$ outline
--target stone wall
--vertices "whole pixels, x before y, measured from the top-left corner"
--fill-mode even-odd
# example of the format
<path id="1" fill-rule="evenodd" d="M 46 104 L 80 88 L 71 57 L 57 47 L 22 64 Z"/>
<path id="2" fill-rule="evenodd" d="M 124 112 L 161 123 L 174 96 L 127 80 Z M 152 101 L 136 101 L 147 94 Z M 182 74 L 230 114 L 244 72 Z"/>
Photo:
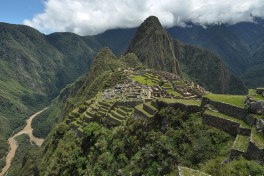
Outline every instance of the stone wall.
<path id="1" fill-rule="evenodd" d="M 130 101 L 117 101 L 115 105 L 120 106 L 125 106 L 134 107 L 138 105 L 143 103 L 143 100 L 132 100 Z"/>
<path id="2" fill-rule="evenodd" d="M 201 110 L 200 106 L 194 105 L 186 105 L 182 103 L 168 103 L 161 101 L 157 100 L 157 105 L 158 109 L 161 109 L 163 107 L 171 107 L 179 109 L 188 113 L 195 113 L 201 111 Z"/>
<path id="3" fill-rule="evenodd" d="M 255 125 L 256 125 L 257 118 L 256 120 L 256 117 L 255 119 L 253 115 L 250 114 L 246 115 L 246 116 L 244 121 L 248 124 L 252 126 Z"/>
<path id="4" fill-rule="evenodd" d="M 158 107 L 157 102 L 155 101 L 151 101 L 151 105 L 157 109 Z"/>
<path id="5" fill-rule="evenodd" d="M 246 152 L 245 157 L 250 160 L 255 160 L 261 162 L 263 165 L 264 163 L 264 149 L 259 149 L 251 140 L 250 142 Z"/>
<path id="6" fill-rule="evenodd" d="M 138 109 L 135 108 L 134 111 L 134 115 L 138 118 L 148 118 L 148 116 L 146 116 L 143 112 L 138 110 Z"/>
<path id="7" fill-rule="evenodd" d="M 219 112 L 235 118 L 240 119 L 244 121 L 245 121 L 246 117 L 248 114 L 246 109 L 235 106 L 221 102 L 214 101 L 209 99 L 205 97 L 203 97 L 202 103 L 202 107 L 203 107 L 207 104 L 209 104 L 215 107 Z"/>
<path id="8" fill-rule="evenodd" d="M 143 110 L 152 115 L 154 115 L 156 112 L 157 111 L 150 108 L 150 107 L 145 104 L 143 104 Z"/>
<path id="9" fill-rule="evenodd" d="M 251 134 L 251 129 L 245 128 L 240 127 L 238 130 L 238 134 L 240 134 L 246 136 L 250 136 Z"/>
<path id="10" fill-rule="evenodd" d="M 202 118 L 202 122 L 203 124 L 207 124 L 207 125 L 215 127 L 224 131 L 228 133 L 233 136 L 235 136 L 237 135 L 240 124 L 235 122 L 230 121 L 228 120 L 213 116 L 207 114 L 203 114 Z"/>
<path id="11" fill-rule="evenodd" d="M 237 150 L 233 148 L 232 148 L 230 153 L 229 158 L 230 159 L 232 160 L 241 157 L 239 156 L 243 156 L 246 154 L 244 152 Z"/>

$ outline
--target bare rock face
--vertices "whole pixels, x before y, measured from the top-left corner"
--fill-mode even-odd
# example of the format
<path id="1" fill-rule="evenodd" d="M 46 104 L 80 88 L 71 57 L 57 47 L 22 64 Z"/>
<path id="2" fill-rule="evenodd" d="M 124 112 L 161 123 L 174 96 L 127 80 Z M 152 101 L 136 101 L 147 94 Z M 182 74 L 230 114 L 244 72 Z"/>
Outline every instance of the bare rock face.
<path id="1" fill-rule="evenodd" d="M 258 119 L 256 124 L 256 128 L 257 130 L 262 132 L 263 134 L 264 130 L 264 119 Z"/>
<path id="2" fill-rule="evenodd" d="M 126 52 L 129 53 L 131 52 L 136 54 L 143 64 L 148 66 L 149 68 L 153 68 L 156 70 L 168 71 L 177 75 L 180 75 L 180 70 L 178 60 L 175 55 L 174 51 L 173 40 L 162 26 L 158 18 L 154 16 L 150 16 L 141 24 L 137 31 Z"/>
<path id="3" fill-rule="evenodd" d="M 264 88 L 257 88 L 256 91 L 257 94 L 263 95 L 264 93 Z"/>
<path id="4" fill-rule="evenodd" d="M 249 108 L 248 108 L 250 113 L 261 115 L 264 114 L 264 101 L 261 100 L 261 101 L 252 102 L 248 104 Z"/>

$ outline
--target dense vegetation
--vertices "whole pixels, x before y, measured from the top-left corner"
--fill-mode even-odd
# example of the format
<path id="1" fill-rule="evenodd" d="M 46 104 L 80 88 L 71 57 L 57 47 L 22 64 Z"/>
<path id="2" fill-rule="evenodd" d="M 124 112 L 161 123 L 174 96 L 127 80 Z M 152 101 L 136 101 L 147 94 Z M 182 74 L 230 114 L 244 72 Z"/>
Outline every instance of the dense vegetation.
<path id="1" fill-rule="evenodd" d="M 134 175 L 140 175 L 145 174 L 150 175 L 175 173 L 179 164 L 191 167 L 198 168 L 200 163 L 205 163 L 210 160 L 219 156 L 227 156 L 230 145 L 234 139 L 225 133 L 201 124 L 200 114 L 192 114 L 186 118 L 182 112 L 171 108 L 167 108 L 160 111 L 159 115 L 154 119 L 148 119 L 136 120 L 132 118 L 126 121 L 126 125 L 110 129 L 96 123 L 90 123 L 85 130 L 85 136 L 81 139 L 75 138 L 73 133 L 65 124 L 60 124 L 53 132 L 48 141 L 42 149 L 44 157 L 37 160 L 40 173 L 46 175 L 94 175 L 103 174 L 114 175 L 118 174 L 125 175 L 131 173 Z M 32 165 L 28 162 L 27 165 Z M 28 174 L 28 171 L 23 174 Z"/>
<path id="2" fill-rule="evenodd" d="M 38 155 L 44 157 L 40 158 L 33 155 L 25 156 L 23 160 L 26 164 L 20 168 L 22 171 L 23 175 L 95 175 L 144 175 L 162 175 L 167 174 L 176 175 L 178 169 L 177 166 L 182 165 L 214 174 L 221 175 L 259 174 L 263 172 L 263 167 L 252 161 L 247 161 L 243 159 L 235 160 L 220 167 L 221 164 L 229 154 L 229 149 L 233 142 L 234 138 L 221 131 L 202 124 L 200 114 L 193 114 L 187 115 L 178 110 L 170 108 L 163 108 L 154 119 L 143 119 L 137 120 L 133 118 L 128 119 L 125 125 L 109 129 L 95 122 L 88 125 L 85 130 L 85 134 L 83 138 L 76 138 L 74 133 L 63 123 L 58 124 L 51 134 Z M 239 167 L 244 169 L 234 169 Z"/>
<path id="3" fill-rule="evenodd" d="M 96 51 L 92 50 L 89 46 L 94 44 L 92 42 L 88 43 L 78 41 L 78 36 L 74 36 L 70 38 L 66 34 L 59 38 L 55 35 L 51 35 L 47 36 L 30 27 L 19 25 L 13 25 L 2 23 L 0 23 L 0 68 L 0 124 L 0 157 L 1 159 L 6 152 L 8 147 L 6 141 L 13 131 L 24 124 L 25 120 L 29 115 L 48 104 L 51 99 L 58 95 L 59 91 L 69 83 L 75 81 L 76 78 L 88 70 Z"/>
<path id="4" fill-rule="evenodd" d="M 0 24 L 0 36 L 5 37 L 0 43 L 0 61 L 1 71 L 0 88 L 0 121 L 1 125 L 0 130 L 0 158 L 7 150 L 6 140 L 13 130 L 20 127 L 28 115 L 47 104 L 62 88 L 90 68 L 89 72 L 62 90 L 58 98 L 54 100 L 49 109 L 35 118 L 33 122 L 34 134 L 39 137 L 47 137 L 46 142 L 40 150 L 28 143 L 28 139 L 22 136 L 18 139 L 21 145 L 10 172 L 11 175 L 97 175 L 101 174 L 114 175 L 158 175 L 167 174 L 176 175 L 179 165 L 201 170 L 210 173 L 233 175 L 239 174 L 254 175 L 263 173 L 263 167 L 252 161 L 247 161 L 241 158 L 223 165 L 223 161 L 228 154 L 234 139 L 222 131 L 201 124 L 201 114 L 185 114 L 178 110 L 167 108 L 161 110 L 155 118 L 145 119 L 137 119 L 129 118 L 124 125 L 114 128 L 109 128 L 97 123 L 91 123 L 86 127 L 83 138 L 78 138 L 69 127 L 61 121 L 70 111 L 103 90 L 110 87 L 113 73 L 120 68 L 132 67 L 136 69 L 145 67 L 140 60 L 148 67 L 176 73 L 194 81 L 214 92 L 229 93 L 245 93 L 245 88 L 240 79 L 234 76 L 216 55 L 203 49 L 185 45 L 177 41 L 173 41 L 160 25 L 155 20 L 142 26 L 144 33 L 138 32 L 129 50 L 135 52 L 139 58 L 135 54 L 129 53 L 116 57 L 109 48 L 102 49 L 97 55 L 91 68 L 91 58 L 99 48 L 103 46 L 100 36 L 90 37 L 81 37 L 77 35 L 68 33 L 57 33 L 46 36 L 33 29 L 22 26 Z M 145 29 L 149 24 L 154 25 L 154 31 Z M 223 100 L 234 102 L 241 99 L 231 100 L 223 96 Z M 134 77 L 135 80 L 142 81 L 142 77 Z M 235 168 L 245 167 L 245 169 L 237 171 Z M 26 150 L 33 150 L 24 156 Z M 53 124 L 60 123 L 52 130 Z M 100 41 L 94 40 L 100 37 Z M 236 102 L 238 106 L 242 102 Z M 0 166 L 4 164 L 2 159 Z M 150 49 L 159 48 L 154 51 Z"/>
<path id="5" fill-rule="evenodd" d="M 62 114 L 62 109 L 63 109 L 58 102 L 57 99 L 55 99 L 47 110 L 35 117 L 33 121 L 32 120 L 33 135 L 40 138 L 46 138 L 47 136 L 50 132 L 54 124 L 61 120 Z"/>

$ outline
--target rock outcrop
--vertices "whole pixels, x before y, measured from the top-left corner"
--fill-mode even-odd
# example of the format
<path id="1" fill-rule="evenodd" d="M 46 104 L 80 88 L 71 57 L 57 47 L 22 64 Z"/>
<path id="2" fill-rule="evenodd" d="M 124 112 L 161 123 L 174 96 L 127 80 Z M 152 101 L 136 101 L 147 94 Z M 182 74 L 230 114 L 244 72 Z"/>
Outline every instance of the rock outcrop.
<path id="1" fill-rule="evenodd" d="M 173 41 L 169 35 L 166 31 L 162 26 L 157 17 L 150 16 L 141 24 L 127 50 L 127 53 L 135 53 L 138 57 L 143 63 L 150 68 L 153 68 L 157 70 L 167 71 L 176 74 L 180 75 L 180 70 L 179 63 L 176 57 L 175 57 Z"/>

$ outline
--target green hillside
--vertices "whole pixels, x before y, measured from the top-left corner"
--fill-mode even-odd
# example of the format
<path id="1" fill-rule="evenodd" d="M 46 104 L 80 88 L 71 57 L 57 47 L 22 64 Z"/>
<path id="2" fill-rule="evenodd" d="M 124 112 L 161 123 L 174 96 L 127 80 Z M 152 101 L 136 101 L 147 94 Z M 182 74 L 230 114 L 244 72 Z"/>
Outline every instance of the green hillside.
<path id="1" fill-rule="evenodd" d="M 95 36 L 81 36 L 71 33 L 54 33 L 46 36 L 27 26 L 13 25 L 0 23 L 0 67 L 0 139 L 0 168 L 4 165 L 4 155 L 8 149 L 6 142 L 13 130 L 18 131 L 22 126 L 29 115 L 43 107 L 49 105 L 49 109 L 37 116 L 32 123 L 34 135 L 46 139 L 41 149 L 30 145 L 25 135 L 18 138 L 20 145 L 12 166 L 10 170 L 10 175 L 173 175 L 193 173 L 222 175 L 226 172 L 230 175 L 258 175 L 264 173 L 263 166 L 263 131 L 259 130 L 257 126 L 264 115 L 250 114 L 244 105 L 247 90 L 242 80 L 233 74 L 220 57 L 211 51 L 183 43 L 172 39 L 162 26 L 156 17 L 149 17 L 142 23 L 124 54 L 118 56 L 109 48 L 101 48 L 110 43 L 112 39 L 109 33 Z M 257 54 L 256 62 L 252 63 L 252 72 L 245 72 L 243 77 L 247 84 L 259 85 L 254 77 L 262 71 L 254 68 L 262 65 L 261 54 Z M 114 51 L 119 53 L 125 46 L 117 47 L 131 38 L 125 33 L 120 33 L 125 39 L 113 41 Z M 243 53 L 236 58 L 239 66 L 244 71 L 243 65 L 246 60 L 241 61 Z M 248 94 L 255 99 L 262 99 L 261 95 L 255 95 L 255 90 L 251 89 Z M 209 38 L 210 42 L 220 38 L 218 30 Z M 244 41 L 250 41 L 245 35 Z M 234 45 L 230 50 L 237 49 Z M 222 38 L 224 44 L 227 38 Z M 236 47 L 242 47 L 235 42 Z"/>
<path id="2" fill-rule="evenodd" d="M 79 36 L 75 35 L 64 35 L 60 38 L 54 34 L 47 36 L 30 27 L 25 26 L 0 23 L 0 35 L 1 39 L 0 44 L 0 64 L 1 68 L 0 73 L 0 120 L 2 125 L 0 127 L 0 159 L 5 154 L 8 148 L 6 141 L 13 131 L 24 124 L 25 118 L 38 109 L 48 104 L 51 99 L 58 95 L 59 91 L 68 84 L 76 80 L 81 75 L 86 72 L 89 68 L 96 51 L 95 51 L 88 46 L 93 45 L 80 40 Z"/>
<path id="3" fill-rule="evenodd" d="M 98 175 L 102 174 L 111 175 L 156 175 L 163 175 L 167 174 L 176 175 L 180 172 L 189 173 L 197 172 L 197 173 L 222 175 L 227 172 L 231 175 L 238 174 L 255 175 L 263 173 L 263 166 L 255 161 L 245 159 L 243 153 L 236 158 L 231 158 L 232 150 L 243 150 L 244 153 L 248 152 L 249 138 L 260 148 L 263 144 L 263 136 L 255 130 L 255 126 L 251 127 L 244 121 L 216 111 L 207 110 L 203 113 L 204 103 L 200 101 L 202 96 L 214 101 L 243 109 L 241 102 L 246 96 L 207 94 L 205 89 L 172 73 L 143 68 L 135 55 L 131 54 L 117 58 L 109 48 L 104 48 L 98 53 L 90 70 L 87 74 L 63 90 L 58 98 L 59 104 L 64 104 L 62 118 L 52 130 L 40 150 L 33 150 L 23 158 L 24 165 L 12 169 L 13 174 L 24 175 Z M 215 126 L 204 120 L 208 115 L 214 119 L 235 123 L 241 128 L 250 132 L 251 137 L 246 134 L 239 134 L 235 136 L 226 129 L 226 125 Z M 49 123 L 48 119 L 40 123 Z M 130 62 L 133 55 L 134 62 Z M 231 162 L 224 162 L 229 158 Z"/>

